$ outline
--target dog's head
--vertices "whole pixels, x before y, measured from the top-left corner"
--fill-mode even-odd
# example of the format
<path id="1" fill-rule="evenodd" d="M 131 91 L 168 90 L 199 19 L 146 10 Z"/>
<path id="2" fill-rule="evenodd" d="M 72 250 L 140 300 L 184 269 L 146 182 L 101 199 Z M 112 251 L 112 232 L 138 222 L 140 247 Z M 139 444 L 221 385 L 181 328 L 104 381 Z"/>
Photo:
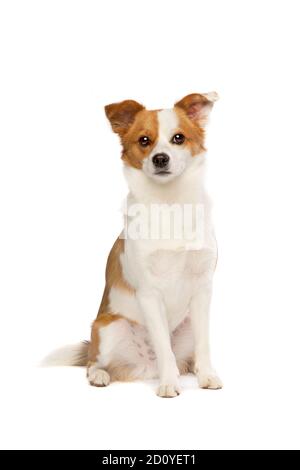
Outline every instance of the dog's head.
<path id="1" fill-rule="evenodd" d="M 123 149 L 122 158 L 126 164 L 142 171 L 149 177 L 159 183 L 165 183 L 175 178 L 184 172 L 194 158 L 204 152 L 204 130 L 213 104 L 218 98 L 216 92 L 204 94 L 191 94 L 176 103 L 172 109 L 156 110 L 146 110 L 144 106 L 134 100 L 127 100 L 105 106 L 106 115 L 110 122 L 113 130 L 120 136 Z"/>

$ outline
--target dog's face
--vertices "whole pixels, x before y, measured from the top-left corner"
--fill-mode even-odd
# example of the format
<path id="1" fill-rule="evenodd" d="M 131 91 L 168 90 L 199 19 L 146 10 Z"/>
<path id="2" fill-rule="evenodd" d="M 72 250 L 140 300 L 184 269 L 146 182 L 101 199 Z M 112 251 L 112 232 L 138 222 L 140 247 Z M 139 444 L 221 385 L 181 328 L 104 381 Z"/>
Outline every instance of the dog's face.
<path id="1" fill-rule="evenodd" d="M 106 106 L 105 111 L 113 130 L 120 136 L 123 149 L 122 158 L 126 164 L 142 171 L 150 178 L 159 183 L 165 183 L 182 174 L 194 158 L 201 154 L 205 150 L 204 143 L 204 131 L 210 110 L 217 99 L 217 94 L 213 92 L 206 94 L 191 94 L 176 103 L 172 109 L 158 110 L 146 110 L 144 106 L 132 100 L 128 100 Z"/>

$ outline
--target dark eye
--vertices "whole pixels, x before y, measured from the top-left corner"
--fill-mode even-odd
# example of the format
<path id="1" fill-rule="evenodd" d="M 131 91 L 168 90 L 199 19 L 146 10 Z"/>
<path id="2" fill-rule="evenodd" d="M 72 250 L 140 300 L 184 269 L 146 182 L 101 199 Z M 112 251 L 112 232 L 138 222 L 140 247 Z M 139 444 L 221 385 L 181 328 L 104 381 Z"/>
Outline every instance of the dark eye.
<path id="1" fill-rule="evenodd" d="M 179 145 L 183 144 L 185 140 L 185 136 L 183 134 L 177 133 L 179 134 L 175 134 L 172 139 L 171 142 L 175 144 Z"/>
<path id="2" fill-rule="evenodd" d="M 144 147 L 148 147 L 146 146 L 150 145 L 151 141 L 150 141 L 149 137 L 145 136 L 141 136 L 139 139 L 139 144 Z"/>

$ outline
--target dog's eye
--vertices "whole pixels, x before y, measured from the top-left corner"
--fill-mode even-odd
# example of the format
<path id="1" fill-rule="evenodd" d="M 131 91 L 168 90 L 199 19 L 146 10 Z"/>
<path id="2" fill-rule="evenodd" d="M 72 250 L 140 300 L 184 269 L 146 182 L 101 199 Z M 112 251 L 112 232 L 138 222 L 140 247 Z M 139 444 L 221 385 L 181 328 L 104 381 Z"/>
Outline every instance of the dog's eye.
<path id="1" fill-rule="evenodd" d="M 139 139 L 139 144 L 143 147 L 148 147 L 146 146 L 150 145 L 151 141 L 150 141 L 149 137 L 145 136 L 141 136 Z"/>
<path id="2" fill-rule="evenodd" d="M 185 140 L 185 136 L 183 134 L 179 133 L 177 134 L 175 134 L 172 139 L 171 142 L 175 144 L 179 145 L 183 144 Z"/>

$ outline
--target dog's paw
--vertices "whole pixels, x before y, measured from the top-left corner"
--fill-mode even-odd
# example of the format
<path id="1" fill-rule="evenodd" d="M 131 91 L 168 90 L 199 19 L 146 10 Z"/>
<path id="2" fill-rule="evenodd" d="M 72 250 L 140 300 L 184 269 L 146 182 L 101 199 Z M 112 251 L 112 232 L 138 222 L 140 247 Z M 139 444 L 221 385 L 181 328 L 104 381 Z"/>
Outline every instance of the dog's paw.
<path id="1" fill-rule="evenodd" d="M 221 389 L 223 386 L 222 382 L 218 376 L 213 372 L 205 373 L 199 373 L 198 371 L 197 376 L 200 389 L 201 388 L 206 389 L 210 389 L 214 390 Z"/>
<path id="2" fill-rule="evenodd" d="M 104 387 L 108 385 L 110 381 L 110 376 L 105 370 L 92 366 L 88 368 L 87 375 L 90 385 L 98 387 Z"/>
<path id="3" fill-rule="evenodd" d="M 178 396 L 180 393 L 180 389 L 178 385 L 176 384 L 171 384 L 167 385 L 161 384 L 158 389 L 157 391 L 157 395 L 160 397 L 167 398 L 172 398 Z"/>

